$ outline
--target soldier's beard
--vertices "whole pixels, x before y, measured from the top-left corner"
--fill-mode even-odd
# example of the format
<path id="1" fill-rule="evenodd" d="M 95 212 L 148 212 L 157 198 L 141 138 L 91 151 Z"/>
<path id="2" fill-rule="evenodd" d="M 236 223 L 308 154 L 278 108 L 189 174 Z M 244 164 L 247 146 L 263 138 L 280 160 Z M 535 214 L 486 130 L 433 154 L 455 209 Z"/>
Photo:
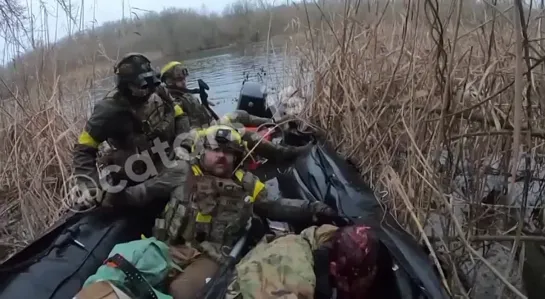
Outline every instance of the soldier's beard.
<path id="1" fill-rule="evenodd" d="M 204 157 L 203 166 L 205 170 L 211 173 L 216 176 L 223 177 L 229 177 L 234 167 L 234 157 L 223 155 L 218 155 L 213 152 L 207 152 Z"/>
<path id="2" fill-rule="evenodd" d="M 225 177 L 229 175 L 230 172 L 232 172 L 232 161 L 230 164 L 229 162 L 225 157 L 221 157 L 223 158 L 219 158 L 214 164 L 214 167 L 213 167 L 216 173 L 216 175 Z"/>

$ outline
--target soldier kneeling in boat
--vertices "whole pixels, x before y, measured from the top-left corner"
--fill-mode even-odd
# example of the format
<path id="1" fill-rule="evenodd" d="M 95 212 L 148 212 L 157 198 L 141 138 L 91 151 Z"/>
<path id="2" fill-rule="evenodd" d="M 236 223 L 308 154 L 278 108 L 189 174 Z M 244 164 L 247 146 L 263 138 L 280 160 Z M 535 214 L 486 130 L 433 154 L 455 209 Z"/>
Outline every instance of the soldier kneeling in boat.
<path id="1" fill-rule="evenodd" d="M 265 185 L 254 175 L 236 167 L 247 152 L 247 148 L 240 134 L 230 126 L 218 125 L 192 132 L 196 135 L 194 147 L 185 149 L 179 146 L 176 150 L 179 161 L 190 169 L 184 183 L 176 188 L 161 217 L 157 219 L 154 234 L 156 238 L 169 244 L 172 257 L 185 270 L 170 283 L 170 294 L 175 298 L 192 298 L 205 284 L 206 278 L 212 277 L 221 264 L 225 262 L 225 254 L 236 242 L 254 213 L 274 221 L 303 221 L 311 223 L 317 219 L 330 219 L 337 216 L 337 212 L 323 203 L 296 199 L 280 198 L 274 200 L 268 199 Z M 189 151 L 196 154 L 190 157 Z"/>
<path id="2" fill-rule="evenodd" d="M 153 150 L 164 143 L 171 144 L 179 134 L 189 131 L 188 116 L 169 94 L 167 89 L 160 82 L 147 57 L 138 53 L 127 53 L 114 67 L 116 88 L 95 104 L 93 111 L 75 146 L 73 159 L 74 175 L 77 181 L 72 193 L 79 206 L 95 205 L 101 203 L 106 195 L 113 195 L 109 192 L 117 192 L 114 187 L 104 191 L 104 184 L 100 183 L 96 163 L 101 162 L 111 170 L 109 185 L 123 187 L 122 194 L 113 193 L 115 197 L 123 196 L 130 197 L 133 202 L 137 199 L 143 203 L 156 198 L 164 198 L 167 202 L 171 192 L 183 173 L 183 169 L 163 167 L 165 158 Z M 99 145 L 106 140 L 116 150 L 97 161 Z"/>
<path id="3" fill-rule="evenodd" d="M 258 127 L 267 124 L 280 125 L 293 118 L 290 116 L 285 116 L 278 119 L 254 116 L 243 110 L 238 110 L 230 112 L 217 120 L 213 116 L 211 112 L 187 89 L 186 82 L 188 71 L 180 61 L 171 61 L 164 66 L 161 70 L 161 81 L 165 83 L 170 93 L 189 118 L 190 127 L 198 129 L 220 124 L 234 126 L 238 128 L 244 139 L 252 149 L 256 144 L 255 153 L 267 159 L 278 160 L 291 159 L 307 152 L 312 145 L 298 147 L 294 146 L 284 146 L 270 142 L 254 131 L 248 130 L 241 130 L 244 126 L 253 127 Z"/>

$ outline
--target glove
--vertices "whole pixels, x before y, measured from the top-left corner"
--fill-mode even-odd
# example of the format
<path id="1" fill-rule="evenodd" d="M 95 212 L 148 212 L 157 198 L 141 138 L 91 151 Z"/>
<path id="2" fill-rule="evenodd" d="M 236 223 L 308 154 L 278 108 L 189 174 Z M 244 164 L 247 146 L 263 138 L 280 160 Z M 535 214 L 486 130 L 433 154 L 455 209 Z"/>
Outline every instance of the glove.
<path id="1" fill-rule="evenodd" d="M 82 209 L 86 209 L 100 205 L 102 203 L 104 192 L 97 186 L 89 186 L 83 183 L 79 183 L 70 189 L 70 197 L 75 206 Z"/>
<path id="2" fill-rule="evenodd" d="M 339 218 L 339 216 L 337 212 L 326 204 L 322 202 L 318 201 L 317 201 L 310 203 L 310 208 L 313 213 L 313 218 L 314 222 L 324 222 L 328 223 L 333 221 Z"/>
<path id="3" fill-rule="evenodd" d="M 295 120 L 295 116 L 286 114 L 287 115 L 274 117 L 272 119 L 275 124 L 279 124 L 284 122 L 289 121 Z"/>
<path id="4" fill-rule="evenodd" d="M 175 158 L 178 160 L 189 161 L 190 159 L 191 158 L 189 153 L 188 150 L 183 147 L 176 147 L 174 150 L 175 154 Z"/>
<path id="5" fill-rule="evenodd" d="M 288 150 L 291 155 L 287 155 L 290 156 L 298 156 L 303 155 L 309 152 L 314 146 L 315 145 L 311 142 L 310 142 L 303 146 L 291 146 L 287 147 L 289 148 Z"/>

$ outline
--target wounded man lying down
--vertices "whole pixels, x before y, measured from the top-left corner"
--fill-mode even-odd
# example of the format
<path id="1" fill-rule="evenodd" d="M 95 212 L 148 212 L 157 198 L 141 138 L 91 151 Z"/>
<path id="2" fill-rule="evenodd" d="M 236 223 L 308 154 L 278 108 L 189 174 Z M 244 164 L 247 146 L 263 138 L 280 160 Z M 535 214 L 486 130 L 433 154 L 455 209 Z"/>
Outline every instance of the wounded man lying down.
<path id="1" fill-rule="evenodd" d="M 367 298 L 371 287 L 377 274 L 377 266 L 379 242 L 375 235 L 369 227 L 361 225 L 338 228 L 331 225 L 323 225 L 319 227 L 313 226 L 302 231 L 300 235 L 288 235 L 280 237 L 270 242 L 265 238 L 239 262 L 236 268 L 237 275 L 231 284 L 226 299 L 327 299 L 333 298 L 342 299 L 358 299 Z"/>
<path id="2" fill-rule="evenodd" d="M 348 299 L 383 298 L 374 294 L 372 286 L 377 284 L 379 242 L 369 227 L 361 225 L 338 228 L 332 225 L 311 226 L 298 235 L 292 234 L 282 236 L 272 240 L 266 237 L 236 265 L 236 274 L 228 288 L 225 299 Z M 98 269 L 96 273 L 87 279 L 82 290 L 73 299 L 136 299 L 149 294 L 147 290 L 160 299 L 185 299 L 193 296 L 180 296 L 166 292 L 166 287 L 175 277 L 171 275 L 179 272 L 180 268 L 175 264 L 168 245 L 154 238 L 146 238 L 116 245 L 110 253 L 110 258 Z M 112 258 L 119 255 L 133 265 L 142 280 L 129 279 L 125 276 L 121 261 Z M 132 296 L 134 290 L 139 296 Z"/>

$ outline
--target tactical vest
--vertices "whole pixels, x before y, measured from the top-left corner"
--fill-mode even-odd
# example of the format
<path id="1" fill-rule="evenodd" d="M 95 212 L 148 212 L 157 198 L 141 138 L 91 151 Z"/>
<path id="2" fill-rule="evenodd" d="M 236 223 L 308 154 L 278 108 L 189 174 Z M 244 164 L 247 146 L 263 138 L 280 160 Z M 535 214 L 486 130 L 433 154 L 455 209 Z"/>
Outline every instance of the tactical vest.
<path id="1" fill-rule="evenodd" d="M 260 180 L 255 181 L 254 176 L 241 170 L 236 171 L 234 179 L 226 179 L 204 174 L 198 166 L 192 166 L 193 177 L 188 179 L 189 183 L 186 190 L 186 194 L 180 202 L 174 198 L 166 206 L 163 219 L 156 222 L 157 239 L 167 239 L 171 243 L 176 243 L 183 240 L 198 247 L 198 243 L 205 241 L 225 246 L 232 246 L 238 238 L 241 231 L 246 225 L 252 214 L 252 206 L 258 195 L 265 186 Z"/>
<path id="2" fill-rule="evenodd" d="M 136 133 L 134 137 L 136 147 L 137 147 L 140 152 L 150 149 L 153 145 L 153 140 L 158 137 L 161 141 L 172 142 L 175 137 L 175 112 L 174 103 L 166 92 L 165 88 L 159 87 L 157 92 L 152 94 L 145 104 L 132 111 L 135 121 Z"/>
<path id="3" fill-rule="evenodd" d="M 112 145 L 113 149 L 109 150 L 100 160 L 104 162 L 104 166 L 113 163 L 124 168 L 126 159 L 132 155 L 148 151 L 153 161 L 157 161 L 158 156 L 150 150 L 154 145 L 153 141 L 157 138 L 162 142 L 172 143 L 175 137 L 175 120 L 176 114 L 174 104 L 164 89 L 159 88 L 157 92 L 152 94 L 148 100 L 141 106 L 134 108 L 130 108 L 133 121 L 133 132 L 122 140 L 108 140 L 108 143 Z M 137 175 L 145 172 L 147 166 L 141 161 L 136 161 L 132 168 Z M 124 177 L 124 170 L 117 173 Z"/>
<path id="4" fill-rule="evenodd" d="M 200 101 L 190 94 L 184 93 L 179 90 L 175 88 L 169 88 L 169 91 L 174 98 L 177 104 L 181 105 L 189 117 L 190 126 L 193 128 L 201 128 L 210 125 L 210 123 L 213 119 L 210 115 L 208 111 L 200 102 Z"/>

